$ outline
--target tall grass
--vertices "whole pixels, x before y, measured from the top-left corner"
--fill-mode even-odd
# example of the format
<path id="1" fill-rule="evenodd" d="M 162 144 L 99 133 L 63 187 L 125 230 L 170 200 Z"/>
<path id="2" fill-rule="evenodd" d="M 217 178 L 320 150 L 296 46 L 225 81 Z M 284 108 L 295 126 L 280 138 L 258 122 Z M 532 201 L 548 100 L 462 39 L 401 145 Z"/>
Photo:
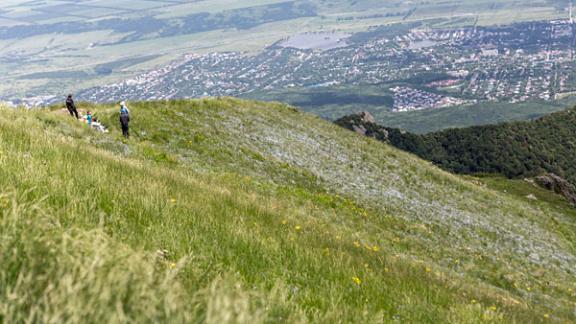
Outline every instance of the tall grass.
<path id="1" fill-rule="evenodd" d="M 2 207 L 0 234 L 0 258 L 2 262 L 0 273 L 0 319 L 6 322 L 40 322 L 47 323 L 92 321 L 96 322 L 161 321 L 174 320 L 178 322 L 191 321 L 192 309 L 188 295 L 176 278 L 180 270 L 177 266 L 173 267 L 149 253 L 136 251 L 106 235 L 101 229 L 81 230 L 74 228 L 65 228 L 43 210 L 41 201 L 31 203 L 26 194 L 17 194 L 11 192 L 0 195 Z"/>
<path id="2" fill-rule="evenodd" d="M 116 108 L 104 106 L 89 107 L 112 128 L 110 134 L 98 134 L 54 111 L 29 112 L 0 110 L 0 180 L 2 212 L 0 236 L 0 322 L 197 322 L 220 323 L 297 322 L 470 322 L 525 322 L 572 318 L 567 287 L 564 292 L 534 290 L 532 297 L 485 276 L 491 269 L 495 278 L 506 268 L 501 262 L 470 260 L 464 265 L 446 264 L 426 255 L 435 250 L 425 244 L 424 238 L 449 239 L 449 234 L 436 227 L 433 232 L 407 217 L 412 211 L 395 206 L 382 207 L 352 195 L 344 195 L 313 170 L 269 155 L 258 146 L 266 144 L 246 129 L 244 137 L 230 127 L 230 120 L 240 119 L 245 127 L 278 121 L 278 132 L 302 128 L 311 133 L 322 131 L 327 140 L 338 137 L 350 145 L 364 140 L 328 124 L 278 106 L 226 99 L 139 104 L 133 107 L 133 138 L 124 140 L 116 127 Z M 400 159 L 426 170 L 438 190 L 453 188 L 481 196 L 490 194 L 451 177 L 415 159 L 374 142 L 364 142 L 376 146 L 366 152 L 366 159 L 387 157 L 389 165 Z M 437 246 L 447 258 L 462 258 L 465 247 Z M 397 176 L 408 176 L 410 165 L 398 165 Z M 345 149 L 341 154 L 357 154 L 355 149 Z"/>

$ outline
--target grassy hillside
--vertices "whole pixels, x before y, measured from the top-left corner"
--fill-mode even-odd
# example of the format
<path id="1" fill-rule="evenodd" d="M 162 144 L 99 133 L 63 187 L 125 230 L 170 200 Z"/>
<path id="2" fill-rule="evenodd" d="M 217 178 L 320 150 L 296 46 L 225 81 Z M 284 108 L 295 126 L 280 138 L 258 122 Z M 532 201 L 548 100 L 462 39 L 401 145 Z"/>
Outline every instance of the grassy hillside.
<path id="1" fill-rule="evenodd" d="M 116 124 L 116 107 L 85 105 L 112 128 L 110 134 L 97 133 L 57 111 L 0 110 L 0 322 L 80 322 L 243 322 L 535 322 L 575 320 L 576 218 L 543 200 L 531 201 L 487 187 L 484 183 L 451 175 L 411 155 L 286 106 L 228 99 L 198 100 L 132 104 L 133 138 L 123 141 Z"/>

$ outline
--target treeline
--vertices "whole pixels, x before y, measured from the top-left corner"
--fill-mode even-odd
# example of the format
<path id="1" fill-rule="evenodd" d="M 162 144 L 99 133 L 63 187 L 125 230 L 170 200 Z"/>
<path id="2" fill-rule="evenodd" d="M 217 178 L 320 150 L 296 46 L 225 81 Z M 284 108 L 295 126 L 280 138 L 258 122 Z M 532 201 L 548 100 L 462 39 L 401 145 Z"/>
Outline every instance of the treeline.
<path id="1" fill-rule="evenodd" d="M 514 122 L 495 125 L 446 130 L 422 135 L 407 133 L 397 129 L 387 128 L 365 121 L 358 115 L 347 116 L 336 121 L 337 125 L 356 130 L 361 126 L 366 130 L 366 135 L 383 140 L 400 149 L 411 152 L 434 163 L 443 169 L 456 173 L 468 174 L 479 173 L 498 173 L 511 178 L 532 177 L 546 173 L 553 173 L 576 185 L 576 169 L 574 165 L 576 158 L 576 108 L 552 114 L 533 121 L 523 122 Z"/>

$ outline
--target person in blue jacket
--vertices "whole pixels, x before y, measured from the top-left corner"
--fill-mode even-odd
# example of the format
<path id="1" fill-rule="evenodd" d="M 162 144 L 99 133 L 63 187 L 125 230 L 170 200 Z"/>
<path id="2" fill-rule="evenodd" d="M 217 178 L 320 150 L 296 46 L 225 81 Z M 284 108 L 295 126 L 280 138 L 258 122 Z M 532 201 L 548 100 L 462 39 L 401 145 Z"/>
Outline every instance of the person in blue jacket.
<path id="1" fill-rule="evenodd" d="M 120 118 L 119 118 L 123 134 L 126 138 L 129 138 L 129 128 L 130 116 L 130 112 L 124 101 L 121 102 L 120 113 Z"/>

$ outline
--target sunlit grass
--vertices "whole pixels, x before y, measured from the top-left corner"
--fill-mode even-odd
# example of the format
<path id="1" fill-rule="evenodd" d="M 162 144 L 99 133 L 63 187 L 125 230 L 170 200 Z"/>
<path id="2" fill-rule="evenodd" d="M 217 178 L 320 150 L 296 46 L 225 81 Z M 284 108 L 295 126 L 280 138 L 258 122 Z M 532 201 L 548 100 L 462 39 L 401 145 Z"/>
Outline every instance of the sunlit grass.
<path id="1" fill-rule="evenodd" d="M 452 238 L 452 228 L 434 222 L 424 223 L 413 215 L 437 210 L 403 203 L 380 204 L 381 199 L 370 194 L 370 187 L 338 187 L 328 173 L 307 153 L 315 138 L 323 138 L 339 156 L 354 157 L 361 153 L 367 166 L 377 160 L 388 175 L 382 177 L 379 170 L 358 170 L 355 163 L 340 173 L 359 172 L 377 175 L 374 186 L 381 182 L 407 196 L 411 190 L 427 200 L 427 194 L 443 204 L 483 218 L 489 213 L 513 219 L 547 217 L 552 211 L 525 207 L 511 197 L 499 198 L 493 191 L 449 175 L 413 157 L 280 105 L 269 105 L 232 99 L 164 102 L 132 105 L 132 139 L 124 140 L 119 133 L 115 106 L 86 106 L 110 127 L 111 134 L 99 134 L 55 111 L 0 110 L 0 205 L 2 212 L 0 236 L 0 321 L 197 322 L 223 323 L 242 322 L 454 322 L 543 321 L 546 313 L 550 319 L 572 320 L 573 294 L 565 278 L 575 278 L 552 266 L 546 274 L 535 273 L 524 254 L 505 259 L 511 251 L 503 248 L 501 256 L 488 246 L 482 254 L 473 245 L 492 237 L 475 227 L 460 229 L 470 237 Z M 275 127 L 276 135 L 310 134 L 299 141 L 269 147 L 267 125 Z M 292 156 L 272 155 L 268 149 L 282 148 Z M 573 219 L 567 219 L 563 231 L 572 231 Z M 450 191 L 455 198 L 436 196 Z M 549 228 L 550 236 L 561 232 Z M 309 157 L 311 161 L 293 159 Z"/>

